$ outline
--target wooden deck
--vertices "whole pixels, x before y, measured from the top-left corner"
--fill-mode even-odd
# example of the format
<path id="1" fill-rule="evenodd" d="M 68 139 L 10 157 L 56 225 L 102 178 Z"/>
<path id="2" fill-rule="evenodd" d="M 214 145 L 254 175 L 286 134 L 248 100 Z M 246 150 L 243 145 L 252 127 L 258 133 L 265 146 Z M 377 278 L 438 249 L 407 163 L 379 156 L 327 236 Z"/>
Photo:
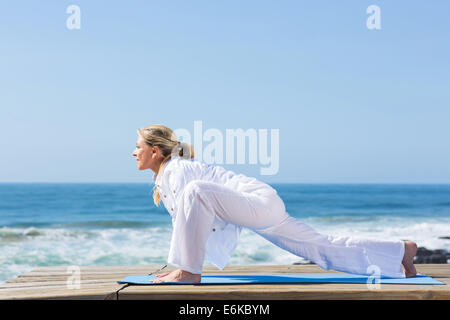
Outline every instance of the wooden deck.
<path id="1" fill-rule="evenodd" d="M 257 284 L 235 285 L 184 285 L 170 286 L 166 285 L 136 286 L 117 284 L 125 275 L 149 274 L 156 271 L 162 266 L 80 266 L 80 288 L 69 288 L 66 281 L 71 275 L 64 266 L 52 267 L 40 267 L 7 282 L 0 286 L 0 299 L 110 299 L 114 300 L 133 299 L 151 299 L 228 300 L 268 300 L 339 299 L 361 300 L 372 299 L 394 300 L 399 299 L 443 299 L 450 300 L 450 264 L 425 264 L 416 266 L 419 273 L 426 274 L 447 284 L 445 285 L 395 285 L 381 284 L 379 289 L 369 289 L 366 284 Z M 213 267 L 205 267 L 204 274 L 251 274 L 340 273 L 332 271 L 325 271 L 314 265 L 278 265 L 276 266 L 230 266 L 221 271 Z M 168 267 L 163 271 L 170 271 L 174 268 Z"/>

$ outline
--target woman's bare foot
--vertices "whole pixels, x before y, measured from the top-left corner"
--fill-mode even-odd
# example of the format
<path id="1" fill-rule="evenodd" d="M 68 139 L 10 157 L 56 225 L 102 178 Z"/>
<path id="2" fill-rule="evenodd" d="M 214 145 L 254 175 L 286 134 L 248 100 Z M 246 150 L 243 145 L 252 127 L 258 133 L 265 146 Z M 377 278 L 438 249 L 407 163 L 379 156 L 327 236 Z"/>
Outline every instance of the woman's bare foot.
<path id="1" fill-rule="evenodd" d="M 166 275 L 159 277 L 156 279 L 150 280 L 154 283 L 171 282 L 181 282 L 196 283 L 200 283 L 201 281 L 201 274 L 194 274 L 184 270 L 178 269 L 171 272 Z"/>
<path id="2" fill-rule="evenodd" d="M 407 278 L 410 277 L 415 277 L 417 273 L 413 261 L 415 254 L 416 256 L 417 250 L 417 245 L 415 242 L 411 241 L 405 241 L 404 243 L 405 249 L 404 258 L 403 256 L 402 264 L 404 268 L 405 275 Z"/>

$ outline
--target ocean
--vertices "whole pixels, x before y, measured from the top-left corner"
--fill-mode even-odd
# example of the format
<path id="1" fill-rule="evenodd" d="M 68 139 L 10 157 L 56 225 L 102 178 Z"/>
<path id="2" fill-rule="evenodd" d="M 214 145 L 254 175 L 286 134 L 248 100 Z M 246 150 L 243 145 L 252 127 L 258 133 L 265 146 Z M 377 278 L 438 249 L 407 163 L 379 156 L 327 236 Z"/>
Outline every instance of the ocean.
<path id="1" fill-rule="evenodd" d="M 155 207 L 152 197 L 152 184 L 128 183 L 109 184 L 93 183 L 0 183 L 0 283 L 40 266 L 77 265 L 131 265 L 166 264 L 172 229 L 170 217 L 163 205 Z M 393 240 L 412 240 L 429 249 L 450 249 L 450 240 L 441 237 L 450 237 L 450 185 L 414 184 L 271 184 L 285 202 L 287 212 L 325 234 Z M 287 264 L 307 261 L 277 247 L 250 230 L 244 229 L 238 246 L 228 265 Z"/>

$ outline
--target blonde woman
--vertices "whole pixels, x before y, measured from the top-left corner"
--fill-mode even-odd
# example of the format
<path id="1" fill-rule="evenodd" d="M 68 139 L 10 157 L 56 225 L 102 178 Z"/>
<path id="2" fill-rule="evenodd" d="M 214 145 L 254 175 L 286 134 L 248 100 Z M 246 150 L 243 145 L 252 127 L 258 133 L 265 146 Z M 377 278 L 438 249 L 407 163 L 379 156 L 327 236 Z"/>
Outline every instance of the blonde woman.
<path id="1" fill-rule="evenodd" d="M 162 201 L 172 218 L 173 230 L 168 259 L 168 263 L 177 267 L 174 272 L 159 274 L 153 282 L 200 282 L 203 265 L 205 258 L 221 269 L 224 268 L 237 245 L 241 228 L 247 227 L 281 248 L 313 262 L 325 270 L 331 269 L 343 272 L 367 275 L 372 265 L 379 267 L 382 276 L 393 277 L 414 277 L 417 273 L 412 261 L 417 251 L 417 244 L 411 241 L 395 241 L 360 239 L 351 237 L 336 237 L 319 233 L 304 223 L 292 217 L 286 212 L 284 203 L 272 187 L 256 179 L 195 160 L 192 146 L 179 142 L 171 129 L 163 125 L 153 125 L 138 131 L 137 145 L 133 155 L 136 159 L 139 170 L 151 169 L 154 173 L 153 178 L 155 184 L 153 198 L 156 205 Z"/>

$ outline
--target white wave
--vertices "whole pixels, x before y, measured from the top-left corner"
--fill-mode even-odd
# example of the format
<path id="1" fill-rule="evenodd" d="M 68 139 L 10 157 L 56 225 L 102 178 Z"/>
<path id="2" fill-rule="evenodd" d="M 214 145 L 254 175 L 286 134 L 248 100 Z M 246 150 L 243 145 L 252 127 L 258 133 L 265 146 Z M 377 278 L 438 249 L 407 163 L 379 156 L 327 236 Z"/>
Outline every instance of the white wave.
<path id="1" fill-rule="evenodd" d="M 0 282 L 5 281 L 39 266 L 64 265 L 142 265 L 154 263 L 165 263 L 168 254 L 171 232 L 171 228 L 167 227 L 139 229 L 112 229 L 81 231 L 62 229 L 47 229 L 39 230 L 40 235 L 34 236 L 26 236 L 14 241 L 2 242 L 0 246 L 1 253 L 0 258 Z M 3 230 L 3 232 L 23 234 L 24 230 L 16 229 Z"/>

